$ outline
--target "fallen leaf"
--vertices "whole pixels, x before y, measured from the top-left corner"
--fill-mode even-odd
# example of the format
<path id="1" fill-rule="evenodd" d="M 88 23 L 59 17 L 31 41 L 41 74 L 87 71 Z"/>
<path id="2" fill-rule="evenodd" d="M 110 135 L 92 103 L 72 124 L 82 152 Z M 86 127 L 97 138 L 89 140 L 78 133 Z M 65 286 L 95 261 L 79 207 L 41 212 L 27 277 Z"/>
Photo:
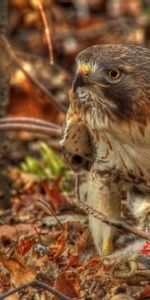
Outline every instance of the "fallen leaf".
<path id="1" fill-rule="evenodd" d="M 19 223 L 21 224 L 16 224 L 15 226 L 7 225 L 1 225 L 0 228 L 0 242 L 5 242 L 5 240 L 14 241 L 16 242 L 18 240 L 18 236 L 21 237 L 21 236 L 25 236 L 30 233 L 30 236 L 35 235 L 35 228 L 37 228 L 39 227 L 34 224 L 34 228 L 32 224 L 23 224 Z"/>
<path id="2" fill-rule="evenodd" d="M 17 259 L 11 259 L 7 260 L 2 256 L 0 256 L 0 260 L 3 265 L 11 274 L 11 284 L 16 287 L 21 284 L 34 279 L 36 278 L 36 274 L 34 270 L 28 266 L 26 265 L 21 264 Z"/>
<path id="3" fill-rule="evenodd" d="M 19 244 L 16 250 L 19 255 L 23 256 L 28 253 L 28 251 L 32 248 L 35 243 L 35 241 L 33 240 L 29 240 L 21 239 Z"/>
<path id="4" fill-rule="evenodd" d="M 50 200 L 50 203 L 52 207 L 55 211 L 58 211 L 63 208 L 63 209 L 65 208 L 67 203 L 64 196 L 62 195 L 59 185 L 59 181 L 60 179 L 56 180 L 52 183 L 52 181 L 49 186 L 47 183 L 44 183 L 44 187 L 45 191 L 47 194 Z"/>
<path id="5" fill-rule="evenodd" d="M 58 239 L 58 245 L 53 247 L 53 245 L 50 249 L 50 253 L 56 258 L 57 258 L 63 253 L 66 240 L 67 240 L 67 233 L 65 230 L 60 236 Z"/>
<path id="6" fill-rule="evenodd" d="M 80 283 L 77 274 L 75 272 L 68 271 L 61 273 L 57 278 L 55 284 L 55 289 L 59 291 L 65 295 L 69 297 L 75 297 L 79 298 L 79 294 L 81 289 Z M 52 298 L 55 300 L 60 300 L 56 297 Z"/>
<path id="7" fill-rule="evenodd" d="M 141 292 L 139 297 L 143 298 L 142 299 L 146 298 L 145 299 L 150 299 L 150 287 L 148 285 L 147 288 L 146 286 L 142 292 Z M 149 297 L 149 298 L 148 298 L 148 297 Z"/>

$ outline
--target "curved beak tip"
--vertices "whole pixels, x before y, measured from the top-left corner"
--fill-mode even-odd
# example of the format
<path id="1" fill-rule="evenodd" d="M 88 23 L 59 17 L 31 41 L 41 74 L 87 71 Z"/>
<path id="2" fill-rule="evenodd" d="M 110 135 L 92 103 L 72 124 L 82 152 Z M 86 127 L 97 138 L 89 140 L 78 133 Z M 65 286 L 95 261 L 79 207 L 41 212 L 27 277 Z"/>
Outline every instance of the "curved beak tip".
<path id="1" fill-rule="evenodd" d="M 74 79 L 73 84 L 73 92 L 75 92 L 78 87 L 82 87 L 84 84 L 84 77 L 83 76 L 84 74 L 80 72 L 78 73 L 77 73 Z"/>

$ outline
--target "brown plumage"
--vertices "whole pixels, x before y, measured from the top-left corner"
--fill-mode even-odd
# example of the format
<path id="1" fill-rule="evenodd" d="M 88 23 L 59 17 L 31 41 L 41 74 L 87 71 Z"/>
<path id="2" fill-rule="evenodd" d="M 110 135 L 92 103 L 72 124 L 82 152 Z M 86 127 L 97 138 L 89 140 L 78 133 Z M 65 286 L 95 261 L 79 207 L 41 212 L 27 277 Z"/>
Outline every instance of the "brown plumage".
<path id="1" fill-rule="evenodd" d="M 66 131 L 71 127 L 71 123 L 75 121 L 78 127 L 78 118 L 82 122 L 83 136 L 88 136 L 90 139 L 88 152 L 92 158 L 88 177 L 88 203 L 95 208 L 106 214 L 111 218 L 116 219 L 120 219 L 120 204 L 123 192 L 126 191 L 128 195 L 130 206 L 135 216 L 138 211 L 138 215 L 142 219 L 146 210 L 143 209 L 143 214 L 139 214 L 139 197 L 142 203 L 150 206 L 150 109 L 150 50 L 148 49 L 136 46 L 110 45 L 96 45 L 82 51 L 77 57 L 77 71 L 70 94 L 70 108 L 67 117 L 63 144 L 65 144 Z M 90 225 L 94 241 L 97 248 L 100 253 L 107 254 L 112 251 L 112 240 L 115 230 L 102 223 L 90 216 Z M 78 140 L 78 149 L 83 149 L 83 140 L 76 130 L 76 140 Z M 70 150 L 65 146 L 65 150 L 71 154 Z M 86 157 L 85 156 L 84 165 L 86 165 Z M 134 205 L 130 205 L 133 201 Z M 140 195 L 147 195 L 144 197 Z"/>
<path id="2" fill-rule="evenodd" d="M 63 139 L 60 143 L 61 144 L 64 156 L 67 162 L 76 173 L 78 173 L 84 170 L 85 170 L 89 171 L 93 162 L 93 157 L 94 151 L 91 140 L 90 134 L 88 129 L 77 115 L 73 113 L 71 109 L 69 109 L 67 114 L 66 119 L 65 133 Z"/>

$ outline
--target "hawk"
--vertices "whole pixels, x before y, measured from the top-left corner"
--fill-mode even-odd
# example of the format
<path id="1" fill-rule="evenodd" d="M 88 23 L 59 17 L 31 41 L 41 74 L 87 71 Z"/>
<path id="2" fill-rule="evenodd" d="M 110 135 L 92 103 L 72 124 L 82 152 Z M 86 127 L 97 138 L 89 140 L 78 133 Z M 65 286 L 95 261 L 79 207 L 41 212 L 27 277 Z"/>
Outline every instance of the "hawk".
<path id="1" fill-rule="evenodd" d="M 65 157 L 76 172 L 86 172 L 87 176 L 87 200 L 90 206 L 103 213 L 111 219 L 115 219 L 119 220 L 121 216 L 121 201 L 124 191 L 126 192 L 130 208 L 135 216 L 139 219 L 142 229 L 149 230 L 150 214 L 150 75 L 150 50 L 142 47 L 132 45 L 128 46 L 120 45 L 96 45 L 88 48 L 79 53 L 76 60 L 77 64 L 77 68 L 74 81 L 70 93 L 70 106 L 67 114 L 62 145 Z M 116 232 L 114 228 L 110 227 L 89 215 L 89 221 L 92 234 L 95 245 L 100 254 L 106 255 L 112 252 L 113 248 L 113 238 Z"/>

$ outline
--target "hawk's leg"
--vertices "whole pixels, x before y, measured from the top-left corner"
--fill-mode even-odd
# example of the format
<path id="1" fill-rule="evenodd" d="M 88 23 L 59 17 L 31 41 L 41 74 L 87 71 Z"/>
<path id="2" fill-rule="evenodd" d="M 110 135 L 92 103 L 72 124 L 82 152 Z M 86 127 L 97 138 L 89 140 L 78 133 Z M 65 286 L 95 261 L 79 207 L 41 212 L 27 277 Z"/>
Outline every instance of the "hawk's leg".
<path id="1" fill-rule="evenodd" d="M 128 201 L 129 207 L 134 217 L 137 219 L 140 229 L 147 231 L 150 231 L 150 192 L 146 190 L 144 190 L 134 186 L 134 187 L 131 188 L 128 193 Z"/>
<path id="2" fill-rule="evenodd" d="M 118 185 L 107 178 L 103 178 L 95 172 L 91 172 L 89 175 L 88 196 L 88 203 L 90 206 L 106 215 L 110 220 L 115 220 L 113 219 L 119 220 L 121 211 L 121 200 L 120 202 L 121 197 Z M 95 245 L 99 253 L 103 255 L 107 255 L 111 253 L 113 249 L 113 238 L 116 232 L 116 229 L 101 222 L 97 219 L 91 215 L 89 217 L 89 221 L 92 234 Z"/>

